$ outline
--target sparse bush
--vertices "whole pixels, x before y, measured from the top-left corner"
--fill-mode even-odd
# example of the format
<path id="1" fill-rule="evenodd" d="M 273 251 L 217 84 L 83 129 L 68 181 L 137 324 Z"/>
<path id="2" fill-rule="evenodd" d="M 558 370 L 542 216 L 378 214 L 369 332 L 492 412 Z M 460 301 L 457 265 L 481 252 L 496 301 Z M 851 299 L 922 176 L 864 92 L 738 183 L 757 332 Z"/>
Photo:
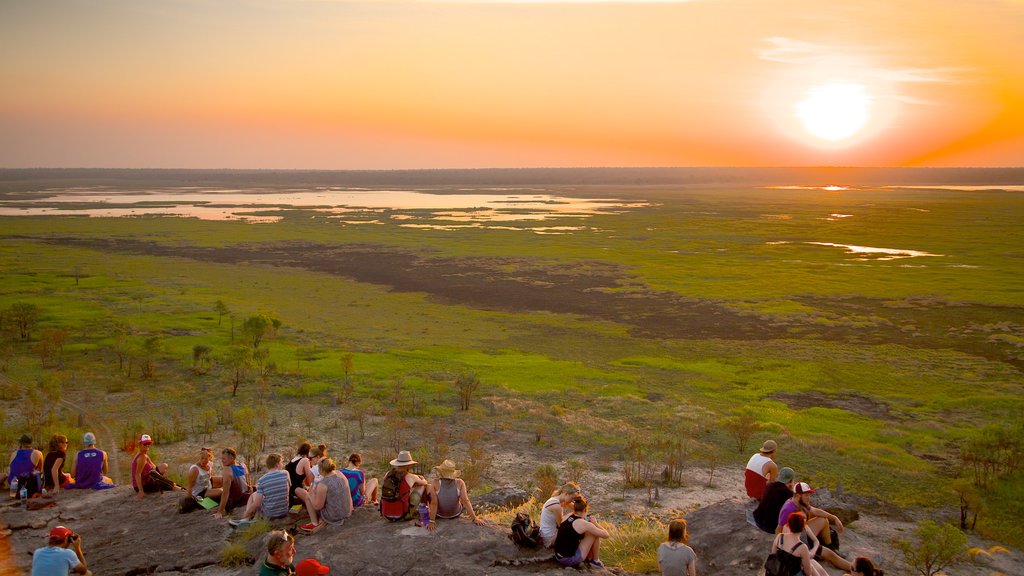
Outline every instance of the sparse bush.
<path id="1" fill-rule="evenodd" d="M 609 531 L 610 536 L 601 546 L 601 558 L 606 565 L 615 566 L 630 574 L 653 573 L 660 572 L 657 560 L 657 548 L 666 538 L 668 532 L 667 525 L 655 520 L 638 518 L 621 525 L 616 525 L 606 522 L 598 522 L 601 527 Z"/>
<path id="2" fill-rule="evenodd" d="M 244 543 L 238 542 L 230 542 L 222 549 L 219 562 L 220 565 L 226 567 L 237 567 L 251 565 L 255 560 L 250 556 Z"/>
<path id="3" fill-rule="evenodd" d="M 468 410 L 473 396 L 478 390 L 480 386 L 480 382 L 475 372 L 464 372 L 458 374 L 454 382 L 460 401 L 460 408 L 464 411 Z"/>
<path id="4" fill-rule="evenodd" d="M 762 429 L 762 425 L 757 421 L 753 413 L 749 411 L 744 411 L 736 415 L 723 419 L 721 425 L 735 442 L 738 453 L 745 453 L 750 439 L 755 434 Z"/>
<path id="5" fill-rule="evenodd" d="M 559 480 L 558 473 L 554 466 L 546 463 L 539 466 L 534 475 L 534 479 L 540 492 L 540 498 L 543 500 L 547 499 L 559 485 Z"/>
<path id="6" fill-rule="evenodd" d="M 569 481 L 580 483 L 589 470 L 589 466 L 586 461 L 579 459 L 570 459 L 566 461 L 567 476 Z"/>
<path id="7" fill-rule="evenodd" d="M 948 568 L 967 560 L 967 538 L 960 530 L 949 524 L 937 524 L 933 521 L 928 520 L 919 524 L 915 531 L 913 540 L 895 539 L 893 544 L 901 553 L 906 564 L 917 574 L 924 576 L 933 576 Z"/>

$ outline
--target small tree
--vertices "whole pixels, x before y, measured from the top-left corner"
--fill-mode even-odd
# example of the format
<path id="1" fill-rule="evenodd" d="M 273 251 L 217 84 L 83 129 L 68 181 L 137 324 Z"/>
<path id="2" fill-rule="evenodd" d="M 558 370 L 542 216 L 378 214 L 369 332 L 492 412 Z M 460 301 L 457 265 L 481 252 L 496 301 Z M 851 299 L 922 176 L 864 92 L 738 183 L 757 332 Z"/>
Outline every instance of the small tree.
<path id="1" fill-rule="evenodd" d="M 20 336 L 23 341 L 30 340 L 32 330 L 38 322 L 42 314 L 41 310 L 36 304 L 32 303 L 16 302 L 7 309 L 5 316 L 13 322 L 17 328 Z"/>
<path id="2" fill-rule="evenodd" d="M 902 553 L 905 563 L 920 576 L 932 576 L 967 559 L 967 538 L 960 530 L 949 524 L 938 525 L 934 521 L 928 520 L 919 524 L 914 533 L 914 540 L 895 539 L 893 545 Z"/>
<path id="3" fill-rule="evenodd" d="M 221 300 L 217 300 L 214 305 L 214 310 L 218 315 L 218 325 L 221 325 L 223 316 L 229 314 L 230 311 L 226 304 Z"/>
<path id="4" fill-rule="evenodd" d="M 969 529 L 973 530 L 976 526 L 978 518 L 984 507 L 984 502 L 978 489 L 970 479 L 966 478 L 959 478 L 952 482 L 951 487 L 958 496 L 960 513 L 960 529 L 965 530 Z"/>
<path id="5" fill-rule="evenodd" d="M 192 364 L 193 372 L 198 375 L 205 374 L 208 372 L 211 361 L 211 354 L 212 350 L 210 346 L 201 344 L 198 344 L 193 347 L 192 354 Z"/>
<path id="6" fill-rule="evenodd" d="M 159 336 L 150 336 L 143 341 L 142 348 L 143 361 L 141 378 L 146 379 L 152 378 L 156 372 L 156 359 L 158 355 L 163 349 L 163 339 Z"/>
<path id="7" fill-rule="evenodd" d="M 739 453 L 745 453 L 750 439 L 753 435 L 762 429 L 762 425 L 757 421 L 755 416 L 749 411 L 745 411 L 722 420 L 722 426 L 730 436 L 734 439 Z"/>
<path id="8" fill-rule="evenodd" d="M 344 353 L 340 358 L 340 364 L 344 374 L 347 379 L 353 368 L 354 360 L 353 354 L 349 353 Z"/>
<path id="9" fill-rule="evenodd" d="M 566 461 L 566 467 L 568 480 L 577 483 L 581 483 L 583 479 L 589 470 L 589 466 L 585 460 L 579 459 L 570 459 Z"/>
<path id="10" fill-rule="evenodd" d="M 271 329 L 272 324 L 271 320 L 268 316 L 261 314 L 247 317 L 242 324 L 242 331 L 248 342 L 254 350 L 258 349 L 263 339 Z"/>
<path id="11" fill-rule="evenodd" d="M 545 499 L 549 497 L 559 485 L 558 475 L 557 471 L 553 465 L 547 463 L 539 466 L 535 472 L 534 479 L 540 491 L 540 495 L 541 499 Z"/>
<path id="12" fill-rule="evenodd" d="M 460 401 L 460 406 L 461 410 L 465 411 L 469 409 L 470 402 L 473 396 L 478 390 L 480 386 L 480 382 L 475 372 L 463 372 L 458 374 L 455 380 L 455 386 L 457 390 Z"/>
<path id="13" fill-rule="evenodd" d="M 252 355 L 252 350 L 244 346 L 231 346 L 224 361 L 231 371 L 232 397 L 236 396 L 237 390 L 246 377 L 253 364 Z"/>

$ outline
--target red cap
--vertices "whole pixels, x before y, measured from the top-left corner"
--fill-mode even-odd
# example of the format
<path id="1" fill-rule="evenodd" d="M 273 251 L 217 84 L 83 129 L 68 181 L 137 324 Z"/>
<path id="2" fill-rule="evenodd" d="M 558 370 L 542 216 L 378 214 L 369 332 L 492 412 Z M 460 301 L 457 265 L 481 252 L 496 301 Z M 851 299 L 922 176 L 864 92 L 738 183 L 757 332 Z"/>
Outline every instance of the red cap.
<path id="1" fill-rule="evenodd" d="M 800 494 L 804 494 L 815 493 L 815 490 L 811 488 L 808 484 L 804 482 L 799 482 L 795 487 L 795 493 Z"/>
<path id="2" fill-rule="evenodd" d="M 140 444 L 147 445 L 152 444 L 153 442 L 152 438 L 147 434 L 142 434 L 140 437 L 139 442 Z"/>
<path id="3" fill-rule="evenodd" d="M 57 541 L 63 541 L 69 536 L 73 534 L 73 532 L 65 527 L 59 525 L 53 528 L 52 528 L 49 534 L 49 539 Z"/>
<path id="4" fill-rule="evenodd" d="M 330 567 L 320 564 L 315 558 L 308 558 L 298 563 L 295 568 L 295 574 L 298 576 L 315 576 L 328 574 L 330 571 Z"/>

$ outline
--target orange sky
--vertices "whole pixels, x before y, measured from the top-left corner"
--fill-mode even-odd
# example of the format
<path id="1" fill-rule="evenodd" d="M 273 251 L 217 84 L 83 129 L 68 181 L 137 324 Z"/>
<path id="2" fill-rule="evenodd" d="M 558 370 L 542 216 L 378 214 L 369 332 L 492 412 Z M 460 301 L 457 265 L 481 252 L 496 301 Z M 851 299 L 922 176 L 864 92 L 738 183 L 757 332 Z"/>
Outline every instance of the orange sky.
<path id="1" fill-rule="evenodd" d="M 555 2 L 263 0 L 159 0 L 0 2 L 0 167 L 394 168 L 554 166 L 750 166 L 789 165 L 1012 166 L 1024 165 L 1024 0 L 710 0 L 646 2 Z M 818 105 L 816 125 L 804 126 L 796 111 L 817 87 L 854 85 L 867 120 L 850 135 L 831 142 L 815 134 L 853 111 L 833 101 Z"/>

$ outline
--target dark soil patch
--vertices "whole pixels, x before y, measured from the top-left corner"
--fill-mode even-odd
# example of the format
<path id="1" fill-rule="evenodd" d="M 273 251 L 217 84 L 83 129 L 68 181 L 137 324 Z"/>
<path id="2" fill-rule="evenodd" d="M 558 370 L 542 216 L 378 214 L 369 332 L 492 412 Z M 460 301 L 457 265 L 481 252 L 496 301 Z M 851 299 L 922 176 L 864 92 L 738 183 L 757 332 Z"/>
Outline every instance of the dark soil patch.
<path id="1" fill-rule="evenodd" d="M 869 397 L 857 395 L 836 396 L 814 391 L 798 392 L 780 392 L 773 394 L 771 398 L 781 401 L 793 410 L 801 410 L 816 407 L 841 409 L 859 415 L 873 419 L 892 419 L 889 406 L 885 403 Z"/>

